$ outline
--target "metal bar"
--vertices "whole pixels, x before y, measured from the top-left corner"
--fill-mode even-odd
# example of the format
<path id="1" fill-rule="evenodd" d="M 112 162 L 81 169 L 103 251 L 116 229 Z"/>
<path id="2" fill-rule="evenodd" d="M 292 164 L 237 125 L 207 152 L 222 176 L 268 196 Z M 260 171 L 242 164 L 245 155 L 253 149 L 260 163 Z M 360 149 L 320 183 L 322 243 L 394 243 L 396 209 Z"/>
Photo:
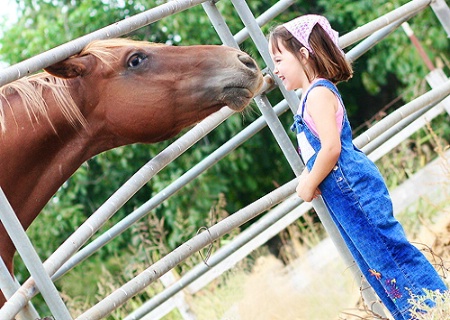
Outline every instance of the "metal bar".
<path id="1" fill-rule="evenodd" d="M 225 106 L 202 121 L 166 148 L 146 164 L 139 170 L 126 182 L 73 233 L 44 263 L 45 270 L 51 276 L 92 236 L 114 213 L 157 173 L 216 127 L 235 112 Z M 34 281 L 31 277 L 21 287 L 6 303 L 4 307 L 0 310 L 0 319 L 2 319 L 2 311 L 8 303 L 16 306 L 15 312 L 17 313 L 33 295 Z"/>
<path id="2" fill-rule="evenodd" d="M 442 25 L 444 29 L 447 34 L 447 37 L 450 38 L 450 9 L 445 0 L 433 0 L 430 5 L 435 14 Z"/>
<path id="3" fill-rule="evenodd" d="M 1 187 L 0 190 L 0 220 L 8 233 L 29 272 L 32 275 L 41 291 L 43 297 L 56 320 L 67 320 L 72 318 L 57 290 L 47 273 L 46 273 L 41 261 L 26 233 L 8 201 Z M 10 319 L 14 318 L 15 314 L 12 314 L 6 304 L 0 309 L 1 315 L 0 319 Z"/>
<path id="4" fill-rule="evenodd" d="M 362 149 L 363 151 L 367 148 L 367 150 L 374 149 L 371 145 L 378 146 L 371 154 L 371 159 L 374 161 L 378 160 L 382 156 L 387 153 L 403 141 L 408 137 L 431 121 L 445 110 L 450 113 L 450 96 L 447 97 L 430 110 L 410 124 L 410 125 L 391 137 L 380 146 L 379 140 L 385 135 L 383 134 L 373 140 Z M 426 76 L 427 81 L 432 89 L 438 86 L 443 82 L 449 79 L 448 78 L 441 69 L 435 69 Z M 402 124 L 411 116 L 409 116 L 394 126 L 396 129 L 387 129 L 388 132 L 396 132 L 398 128 L 397 127 Z M 418 115 L 422 113 L 419 111 L 414 114 Z M 429 109 L 426 105 L 423 109 Z M 436 104 L 434 101 L 432 105 Z"/>
<path id="5" fill-rule="evenodd" d="M 341 48 L 345 48 L 358 41 L 362 40 L 376 31 L 406 16 L 410 16 L 415 14 L 419 12 L 428 6 L 431 2 L 431 0 L 413 0 L 398 8 L 364 25 L 359 27 L 353 31 L 346 34 L 339 38 L 339 43 Z"/>
<path id="6" fill-rule="evenodd" d="M 402 23 L 402 25 L 404 31 L 411 41 L 417 50 L 420 56 L 430 71 L 433 71 L 435 68 L 431 60 L 428 56 L 423 47 L 418 39 L 415 35 L 412 29 L 407 22 Z"/>
<path id="7" fill-rule="evenodd" d="M 240 48 L 237 42 L 234 38 L 225 21 L 216 6 L 214 1 L 208 1 L 201 4 L 204 10 L 208 16 L 221 40 L 224 45 L 236 48 Z"/>
<path id="8" fill-rule="evenodd" d="M 274 209 L 270 211 L 241 233 L 248 231 L 252 233 L 246 235 L 246 239 L 241 240 L 242 243 L 235 243 L 231 242 L 226 246 L 231 246 L 229 249 L 229 255 L 213 267 L 208 263 L 210 267 L 204 275 L 200 276 L 187 287 L 187 292 L 191 294 L 195 294 L 213 280 L 222 275 L 225 271 L 230 269 L 246 257 L 252 252 L 263 245 L 269 240 L 284 230 L 290 225 L 294 223 L 312 208 L 311 203 L 304 203 L 295 193 Z M 286 209 L 286 203 L 297 201 L 301 204 L 290 211 Z M 268 224 L 265 226 L 260 225 L 264 221 Z M 218 250 L 215 254 L 217 254 L 224 246 Z M 282 212 L 280 206 L 285 208 Z M 220 254 L 225 256 L 225 251 Z"/>
<path id="9" fill-rule="evenodd" d="M 440 85 L 449 79 L 442 69 L 440 68 L 436 68 L 428 74 L 426 76 L 426 80 L 428 84 L 429 84 L 431 88 L 434 88 Z M 446 111 L 450 116 L 450 99 L 446 97 L 441 103 Z"/>
<path id="10" fill-rule="evenodd" d="M 164 291 L 155 296 L 124 320 L 138 319 L 148 312 L 159 306 L 164 300 L 169 298 L 185 288 L 202 276 L 206 273 L 212 273 L 214 267 L 228 259 L 228 255 L 234 254 L 241 246 L 253 240 L 260 233 L 265 232 L 267 225 L 273 225 L 282 218 L 285 211 L 278 211 L 283 204 L 272 210 L 254 224 L 240 234 L 229 244 L 219 249 L 208 261 L 208 266 L 201 264 L 196 266 L 188 272 L 171 287 L 166 288 Z M 383 142 L 392 137 L 396 130 L 388 130 L 388 134 L 384 134 L 363 147 L 362 150 L 374 161 L 371 148 L 365 148 L 375 141 L 381 138 Z M 281 227 L 272 233 L 275 234 L 281 230 Z M 385 150 L 380 156 L 385 154 L 390 150 Z M 285 225 L 290 224 L 293 220 L 289 220 Z M 288 199 L 284 201 L 294 201 L 294 199 Z M 295 221 L 299 215 L 293 218 Z M 439 108 L 442 113 L 443 107 Z M 358 281 L 362 280 L 357 278 Z M 302 201 L 297 198 L 300 202 Z"/>
<path id="11" fill-rule="evenodd" d="M 170 15 L 177 13 L 204 2 L 208 0 L 173 0 L 141 13 L 117 22 L 113 24 L 71 41 L 9 67 L 0 70 L 0 87 L 10 82 L 31 74 L 59 61 L 63 60 L 79 52 L 89 43 L 93 40 L 117 37 L 131 32 Z"/>
<path id="12" fill-rule="evenodd" d="M 213 270 L 217 265 L 227 259 L 234 253 L 269 227 L 271 227 L 279 220 L 291 212 L 295 210 L 296 212 L 292 220 L 297 219 L 311 208 L 311 204 L 305 203 L 296 195 L 291 196 L 263 216 L 255 223 L 250 226 L 234 238 L 233 241 L 217 250 L 207 261 L 207 264 L 201 263 L 190 270 L 180 279 L 174 284 L 155 296 L 150 300 L 145 303 L 138 309 L 123 320 L 135 320 L 140 319 L 148 313 L 179 292 L 208 272 Z M 274 235 L 281 230 L 276 230 L 273 234 Z"/>
<path id="13" fill-rule="evenodd" d="M 379 42 L 385 38 L 398 28 L 402 23 L 410 18 L 410 15 L 393 23 L 375 32 L 361 42 L 349 51 L 347 52 L 346 56 L 349 61 L 353 62 L 369 50 Z"/>
<path id="14" fill-rule="evenodd" d="M 442 84 L 403 106 L 402 108 L 398 109 L 387 116 L 381 121 L 369 129 L 354 140 L 354 144 L 359 148 L 360 148 L 382 134 L 388 128 L 392 127 L 404 118 L 426 106 L 442 100 L 450 94 L 450 80 L 448 80 Z"/>
<path id="15" fill-rule="evenodd" d="M 414 121 L 426 113 L 431 109 L 435 107 L 438 102 L 426 106 L 413 114 L 406 117 L 397 123 L 393 126 L 389 128 L 379 136 L 364 146 L 361 150 L 365 153 L 370 153 L 385 143 L 388 139 L 388 138 L 393 136 L 409 125 Z"/>
<path id="16" fill-rule="evenodd" d="M 251 137 L 257 133 L 267 125 L 264 117 L 260 117 L 225 143 L 200 162 L 193 167 L 171 184 L 159 192 L 153 197 L 137 209 L 129 214 L 119 222 L 83 248 L 67 261 L 54 275 L 53 280 L 57 279 L 84 260 L 96 251 L 108 243 L 127 229 L 137 221 L 154 209 L 183 187 L 230 153 Z M 285 112 L 288 108 L 287 102 L 284 100 L 274 107 L 275 112 L 278 114 Z"/>
<path id="17" fill-rule="evenodd" d="M 290 6 L 295 3 L 295 0 L 281 0 L 276 2 L 273 6 L 256 18 L 257 25 L 261 27 L 283 12 Z M 249 33 L 247 28 L 245 28 L 240 31 L 236 33 L 234 37 L 237 43 L 242 43 L 249 37 Z"/>
<path id="18" fill-rule="evenodd" d="M 10 273 L 5 264 L 2 258 L 0 256 L 0 287 L 6 299 L 10 298 L 14 293 L 20 286 L 13 278 Z M 19 316 L 21 320 L 34 320 L 40 318 L 39 314 L 37 312 L 34 308 L 30 301 L 27 306 L 20 311 Z"/>
<path id="19" fill-rule="evenodd" d="M 268 210 L 291 195 L 294 191 L 297 183 L 295 179 L 282 186 L 262 197 L 246 207 L 229 216 L 216 224 L 210 227 L 205 231 L 195 236 L 174 250 L 158 261 L 120 288 L 116 290 L 96 305 L 78 317 L 77 320 L 96 320 L 101 319 L 145 288 L 151 283 L 193 254 L 224 235 L 234 229 L 254 218 L 264 211 Z"/>
<path id="20" fill-rule="evenodd" d="M 292 143 L 285 129 L 282 125 L 279 119 L 271 106 L 269 101 L 265 95 L 261 95 L 254 98 L 261 112 L 266 119 L 269 127 L 277 142 L 282 150 L 285 157 L 296 176 L 300 175 L 304 167 L 296 149 Z"/>

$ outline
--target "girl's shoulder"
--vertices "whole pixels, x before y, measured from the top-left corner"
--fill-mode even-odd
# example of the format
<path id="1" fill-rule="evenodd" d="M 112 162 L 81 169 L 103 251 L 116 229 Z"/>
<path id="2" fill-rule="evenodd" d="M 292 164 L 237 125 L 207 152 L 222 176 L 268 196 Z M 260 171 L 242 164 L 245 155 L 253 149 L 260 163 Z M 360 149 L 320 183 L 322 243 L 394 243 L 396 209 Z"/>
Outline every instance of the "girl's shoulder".
<path id="1" fill-rule="evenodd" d="M 321 101 L 338 98 L 341 104 L 343 104 L 341 96 L 339 91 L 334 83 L 329 80 L 322 78 L 318 78 L 312 82 L 306 93 L 306 97 L 304 97 L 309 99 L 307 100 L 312 100 L 316 101 L 317 100 Z"/>
<path id="2" fill-rule="evenodd" d="M 314 86 L 308 90 L 308 103 L 314 103 L 312 104 L 318 103 L 331 102 L 336 100 L 336 94 L 331 90 L 327 87 L 323 86 Z"/>

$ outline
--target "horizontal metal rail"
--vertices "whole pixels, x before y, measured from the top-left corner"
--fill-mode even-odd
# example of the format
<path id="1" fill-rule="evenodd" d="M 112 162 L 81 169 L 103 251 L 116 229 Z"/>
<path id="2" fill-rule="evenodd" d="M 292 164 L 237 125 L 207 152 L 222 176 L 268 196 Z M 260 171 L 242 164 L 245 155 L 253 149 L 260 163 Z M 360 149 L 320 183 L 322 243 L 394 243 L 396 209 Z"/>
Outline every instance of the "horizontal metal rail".
<path id="1" fill-rule="evenodd" d="M 282 199 L 275 200 L 271 197 L 278 189 L 269 194 L 269 198 L 263 197 L 264 201 L 274 201 L 274 203 L 267 203 L 267 207 L 262 208 L 258 199 L 255 203 L 255 206 L 252 204 L 226 218 L 208 229 L 208 232 L 203 232 L 179 247 L 158 261 L 128 283 L 115 291 L 108 297 L 92 308 L 78 319 L 90 319 L 92 320 L 101 319 L 97 316 L 104 316 L 112 311 L 108 307 L 111 303 L 122 305 L 134 295 L 138 293 L 164 273 L 170 270 L 189 256 L 214 241 L 219 237 L 237 227 L 237 223 L 244 223 L 252 219 L 262 212 L 266 211 Z M 446 94 L 450 95 L 450 80 L 438 88 L 432 90 L 401 108 L 397 110 L 401 117 L 405 117 L 416 110 L 418 104 L 422 102 L 422 108 L 441 99 L 442 91 L 446 90 Z M 364 138 L 360 144 L 361 147 L 381 132 L 392 126 L 391 119 L 387 117 L 375 125 L 371 128 L 369 134 L 365 133 Z M 217 236 L 216 231 L 212 232 L 208 243 L 205 233 L 209 233 L 213 227 L 219 228 L 221 235 Z M 286 196 L 285 191 L 281 191 L 285 198 L 295 192 L 291 188 L 291 193 Z M 289 183 L 295 184 L 295 179 Z M 287 188 L 287 185 L 281 188 Z M 203 241 L 207 241 L 206 245 Z"/>
<path id="2" fill-rule="evenodd" d="M 341 48 L 345 48 L 367 37 L 378 30 L 393 23 L 398 20 L 402 19 L 403 17 L 415 15 L 416 14 L 424 9 L 429 6 L 432 1 L 430 0 L 413 0 L 398 8 L 364 25 L 359 27 L 353 31 L 347 34 L 340 37 L 339 42 Z"/>
<path id="3" fill-rule="evenodd" d="M 125 19 L 81 37 L 66 43 L 11 66 L 5 68 L 0 71 L 0 86 L 34 73 L 55 63 L 63 60 L 79 52 L 89 43 L 94 40 L 112 38 L 124 35 L 129 33 L 163 18 L 182 11 L 207 1 L 208 0 L 173 0 L 159 6 Z"/>
<path id="4" fill-rule="evenodd" d="M 136 222 L 157 207 L 187 184 L 192 181 L 219 161 L 225 157 L 265 127 L 267 124 L 263 116 L 257 119 L 197 164 L 168 186 L 162 190 L 137 209 L 129 214 L 119 222 L 94 240 L 78 252 L 55 273 L 53 280 L 57 279 L 108 243 L 130 227 Z M 274 111 L 279 115 L 288 109 L 287 102 L 284 100 L 274 107 Z"/>
<path id="5" fill-rule="evenodd" d="M 78 317 L 77 320 L 99 320 L 106 316 L 116 308 L 144 289 L 151 283 L 170 270 L 176 265 L 204 247 L 223 236 L 231 230 L 236 228 L 256 217 L 261 213 L 273 207 L 291 195 L 295 190 L 297 184 L 296 178 L 257 200 L 249 205 L 197 235 L 178 247 L 117 290 L 112 293 L 93 307 Z"/>

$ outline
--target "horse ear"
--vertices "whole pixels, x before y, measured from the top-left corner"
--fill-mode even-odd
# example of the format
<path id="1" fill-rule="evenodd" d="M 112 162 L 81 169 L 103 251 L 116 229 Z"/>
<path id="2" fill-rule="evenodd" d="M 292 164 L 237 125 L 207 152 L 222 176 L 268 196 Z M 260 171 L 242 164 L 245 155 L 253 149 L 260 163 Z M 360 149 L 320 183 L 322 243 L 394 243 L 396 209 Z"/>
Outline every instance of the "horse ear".
<path id="1" fill-rule="evenodd" d="M 93 66 L 95 62 L 95 58 L 91 55 L 87 55 L 83 56 L 74 56 L 60 62 L 54 64 L 44 69 L 45 71 L 54 76 L 62 78 L 74 78 L 79 76 L 83 76 L 89 73 Z"/>

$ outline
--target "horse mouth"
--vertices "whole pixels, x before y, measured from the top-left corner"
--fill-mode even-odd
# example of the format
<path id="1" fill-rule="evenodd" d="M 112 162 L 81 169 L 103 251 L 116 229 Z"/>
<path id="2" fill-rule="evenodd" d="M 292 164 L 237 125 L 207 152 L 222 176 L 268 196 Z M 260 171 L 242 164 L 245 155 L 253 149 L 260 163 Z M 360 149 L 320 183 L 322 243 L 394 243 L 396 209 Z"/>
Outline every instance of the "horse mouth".
<path id="1" fill-rule="evenodd" d="M 250 89 L 243 87 L 225 87 L 221 96 L 219 100 L 229 107 L 231 109 L 235 111 L 242 111 L 250 102 L 253 97 L 254 97 L 254 93 Z"/>

